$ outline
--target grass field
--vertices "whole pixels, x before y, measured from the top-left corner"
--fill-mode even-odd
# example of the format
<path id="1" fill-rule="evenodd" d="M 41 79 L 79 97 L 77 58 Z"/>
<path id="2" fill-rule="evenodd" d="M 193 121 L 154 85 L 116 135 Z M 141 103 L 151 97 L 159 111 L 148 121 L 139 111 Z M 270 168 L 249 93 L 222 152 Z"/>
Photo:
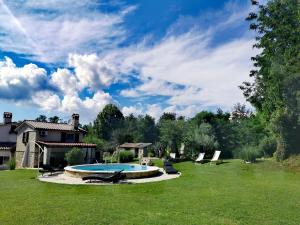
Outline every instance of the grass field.
<path id="1" fill-rule="evenodd" d="M 53 225 L 64 224 L 98 224 L 140 224 L 178 224 L 182 225 L 195 224 L 199 225 L 220 224 L 229 225 L 233 224 L 250 225 L 300 225 L 300 173 L 294 173 L 283 168 L 275 162 L 267 161 L 251 165 L 246 165 L 237 160 L 233 160 L 217 166 L 208 164 L 196 165 L 190 162 L 179 163 L 174 166 L 184 174 L 180 178 L 172 180 L 155 183 L 132 185 L 98 186 L 76 186 L 42 183 L 35 179 L 36 171 L 32 170 L 0 171 L 0 225 L 19 224 L 49 224 Z"/>

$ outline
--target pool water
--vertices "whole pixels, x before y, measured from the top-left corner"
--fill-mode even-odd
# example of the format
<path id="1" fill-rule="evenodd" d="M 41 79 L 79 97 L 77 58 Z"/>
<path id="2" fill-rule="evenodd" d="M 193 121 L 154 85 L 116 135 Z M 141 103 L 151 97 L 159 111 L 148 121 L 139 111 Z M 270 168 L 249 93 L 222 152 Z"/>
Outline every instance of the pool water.
<path id="1" fill-rule="evenodd" d="M 148 169 L 147 166 L 143 165 L 122 164 L 121 164 L 95 164 L 91 165 L 82 165 L 72 166 L 71 168 L 76 170 L 91 171 L 100 171 L 98 172 L 105 171 L 118 171 L 122 170 L 126 172 L 129 171 L 145 171 Z"/>
<path id="2" fill-rule="evenodd" d="M 159 174 L 159 168 L 154 166 L 148 166 L 136 164 L 130 164 L 116 163 L 114 164 L 91 164 L 79 165 L 69 166 L 65 167 L 65 174 L 66 174 L 73 177 L 82 177 L 87 175 L 88 174 L 105 174 L 110 175 L 116 171 L 118 171 L 122 170 L 122 174 L 125 174 L 127 179 L 141 178 L 150 177 Z"/>

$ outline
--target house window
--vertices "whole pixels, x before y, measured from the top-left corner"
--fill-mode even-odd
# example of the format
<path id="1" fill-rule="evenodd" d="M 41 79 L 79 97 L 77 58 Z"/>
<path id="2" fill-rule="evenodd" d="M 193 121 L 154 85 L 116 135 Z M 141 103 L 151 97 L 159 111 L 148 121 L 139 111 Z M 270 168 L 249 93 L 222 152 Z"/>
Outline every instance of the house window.
<path id="1" fill-rule="evenodd" d="M 29 132 L 24 132 L 22 138 L 22 142 L 25 143 L 23 144 L 28 143 L 29 137 Z"/>
<path id="2" fill-rule="evenodd" d="M 5 164 L 9 161 L 9 157 L 5 156 L 0 156 L 0 165 Z"/>
<path id="3" fill-rule="evenodd" d="M 48 136 L 48 132 L 46 131 L 39 131 L 39 136 L 42 137 L 47 137 Z"/>
<path id="4" fill-rule="evenodd" d="M 66 141 L 69 142 L 73 142 L 74 140 L 74 134 L 66 134 Z"/>
<path id="5" fill-rule="evenodd" d="M 61 142 L 65 142 L 66 140 L 66 134 L 67 133 L 63 132 L 61 134 Z"/>
<path id="6" fill-rule="evenodd" d="M 75 142 L 79 142 L 79 133 L 75 133 Z"/>

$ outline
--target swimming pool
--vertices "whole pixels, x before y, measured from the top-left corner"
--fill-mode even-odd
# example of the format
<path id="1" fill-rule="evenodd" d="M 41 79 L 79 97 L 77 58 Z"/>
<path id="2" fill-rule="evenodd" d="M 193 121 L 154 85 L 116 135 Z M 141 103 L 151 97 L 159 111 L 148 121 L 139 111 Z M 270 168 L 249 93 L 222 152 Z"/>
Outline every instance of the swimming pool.
<path id="1" fill-rule="evenodd" d="M 126 175 L 126 178 L 143 178 L 153 176 L 159 173 L 159 168 L 154 166 L 148 166 L 136 164 L 135 164 L 134 164 L 112 163 L 114 164 L 92 164 L 78 165 L 65 167 L 65 174 L 66 174 L 73 177 L 82 177 L 89 174 L 109 174 L 113 173 L 116 171 L 124 170 L 121 172 Z"/>

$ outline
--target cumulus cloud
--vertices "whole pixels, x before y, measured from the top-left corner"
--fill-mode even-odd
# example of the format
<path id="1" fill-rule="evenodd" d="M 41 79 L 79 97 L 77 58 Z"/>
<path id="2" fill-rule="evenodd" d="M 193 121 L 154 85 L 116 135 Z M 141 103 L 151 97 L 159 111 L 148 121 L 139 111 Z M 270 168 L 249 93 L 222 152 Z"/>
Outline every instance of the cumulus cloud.
<path id="1" fill-rule="evenodd" d="M 51 88 L 47 84 L 47 72 L 42 68 L 40 68 L 34 64 L 28 64 L 22 67 L 17 67 L 11 59 L 5 56 L 4 60 L 0 61 L 0 99 L 19 100 L 23 100 L 29 97 L 37 91 L 44 89 Z"/>
<path id="2" fill-rule="evenodd" d="M 78 74 L 68 69 L 59 69 L 50 75 L 48 75 L 45 69 L 41 68 L 34 64 L 28 64 L 18 68 L 10 58 L 6 57 L 0 63 L 0 99 L 5 100 L 10 100 L 18 104 L 38 106 L 36 107 L 45 112 L 59 113 L 61 115 L 67 115 L 76 112 L 81 114 L 84 122 L 92 121 L 100 110 L 101 111 L 106 104 L 114 102 L 111 96 L 103 91 L 101 89 L 91 93 L 89 97 L 80 97 L 80 93 L 86 88 L 90 87 L 88 83 L 82 86 L 81 82 L 78 78 Z"/>

